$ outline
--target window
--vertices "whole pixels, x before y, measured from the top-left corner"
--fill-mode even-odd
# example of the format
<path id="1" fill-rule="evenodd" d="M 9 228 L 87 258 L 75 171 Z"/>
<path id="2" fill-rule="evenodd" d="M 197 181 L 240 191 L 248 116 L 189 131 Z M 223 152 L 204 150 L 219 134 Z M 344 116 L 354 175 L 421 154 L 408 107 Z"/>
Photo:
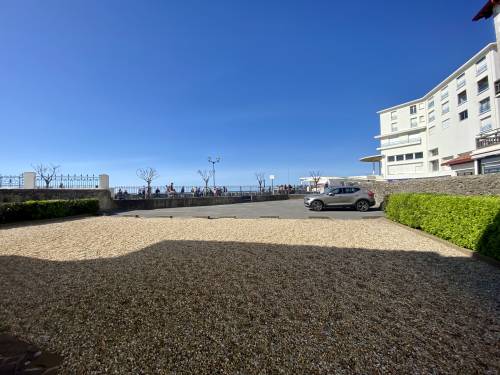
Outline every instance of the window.
<path id="1" fill-rule="evenodd" d="M 403 161 L 404 159 L 404 155 L 397 155 L 396 157 L 396 161 Z"/>
<path id="2" fill-rule="evenodd" d="M 390 162 L 394 162 L 395 161 L 395 157 L 393 156 L 388 156 L 388 161 Z"/>
<path id="3" fill-rule="evenodd" d="M 394 111 L 392 112 L 391 113 L 391 120 L 396 120 L 397 118 L 397 113 L 398 112 Z"/>
<path id="4" fill-rule="evenodd" d="M 488 76 L 484 77 L 484 78 L 477 82 L 478 90 L 478 94 L 479 94 L 487 90 L 488 90 L 489 86 Z"/>
<path id="5" fill-rule="evenodd" d="M 424 103 L 420 103 L 419 106 L 419 108 L 420 110 L 424 110 L 425 108 L 425 104 Z"/>
<path id="6" fill-rule="evenodd" d="M 417 127 L 418 125 L 417 118 L 415 117 L 416 118 L 411 118 L 410 120 L 410 124 L 411 128 Z"/>
<path id="7" fill-rule="evenodd" d="M 433 122 L 435 119 L 435 115 L 434 111 L 430 111 L 432 112 L 429 112 L 429 122 Z"/>
<path id="8" fill-rule="evenodd" d="M 398 131 L 398 128 L 397 123 L 392 123 L 391 126 L 391 131 L 394 132 Z"/>
<path id="9" fill-rule="evenodd" d="M 422 159 L 423 157 L 423 152 L 419 152 L 415 153 L 415 159 Z"/>
<path id="10" fill-rule="evenodd" d="M 430 109 L 434 107 L 434 98 L 431 98 L 428 102 L 428 109 Z"/>
<path id="11" fill-rule="evenodd" d="M 419 121 L 421 122 L 419 123 L 424 123 L 425 121 L 425 116 L 420 116 Z"/>
<path id="12" fill-rule="evenodd" d="M 442 123 L 442 128 L 444 129 L 449 128 L 449 127 L 451 123 L 450 124 L 450 119 L 445 119 L 447 120 L 443 120 Z"/>
<path id="13" fill-rule="evenodd" d="M 480 133 L 484 133 L 489 131 L 492 130 L 493 126 L 492 127 L 491 117 L 487 117 L 487 118 L 481 120 L 480 125 Z"/>
<path id="14" fill-rule="evenodd" d="M 458 105 L 461 105 L 467 102 L 467 94 L 466 90 L 465 90 L 458 94 Z"/>
<path id="15" fill-rule="evenodd" d="M 438 156 L 439 152 L 438 148 L 437 148 L 430 150 L 429 153 L 431 157 L 436 156 Z"/>
<path id="16" fill-rule="evenodd" d="M 352 187 L 344 187 L 343 189 L 343 193 L 346 194 L 352 194 L 357 192 L 361 189 L 353 187 Z"/>
<path id="17" fill-rule="evenodd" d="M 482 73 L 487 70 L 487 66 L 486 57 L 482 57 L 476 64 L 476 74 L 478 75 Z"/>
<path id="18" fill-rule="evenodd" d="M 413 160 L 414 158 L 414 154 L 412 153 L 407 154 L 405 156 L 405 160 Z"/>
<path id="19" fill-rule="evenodd" d="M 430 168 L 432 172 L 436 172 L 439 171 L 439 160 L 432 160 L 434 161 L 430 161 Z"/>
<path id="20" fill-rule="evenodd" d="M 443 115 L 448 113 L 450 109 L 449 108 L 449 102 L 446 102 L 442 104 L 442 113 Z"/>
<path id="21" fill-rule="evenodd" d="M 468 110 L 465 110 L 459 113 L 459 120 L 462 121 L 463 121 L 468 118 Z"/>
<path id="22" fill-rule="evenodd" d="M 479 112 L 481 114 L 488 112 L 490 109 L 490 99 L 489 97 L 485 99 L 480 101 L 479 103 L 480 107 Z"/>
<path id="23" fill-rule="evenodd" d="M 448 98 L 449 94 L 448 92 L 448 88 L 447 86 L 441 90 L 441 100 L 443 100 L 447 98 Z"/>
<path id="24" fill-rule="evenodd" d="M 416 105 L 412 105 L 411 107 L 410 105 L 410 114 L 412 115 L 417 113 L 417 109 Z"/>
<path id="25" fill-rule="evenodd" d="M 456 79 L 457 85 L 457 89 L 459 89 L 465 86 L 466 82 L 465 75 L 465 73 L 463 73 Z"/>

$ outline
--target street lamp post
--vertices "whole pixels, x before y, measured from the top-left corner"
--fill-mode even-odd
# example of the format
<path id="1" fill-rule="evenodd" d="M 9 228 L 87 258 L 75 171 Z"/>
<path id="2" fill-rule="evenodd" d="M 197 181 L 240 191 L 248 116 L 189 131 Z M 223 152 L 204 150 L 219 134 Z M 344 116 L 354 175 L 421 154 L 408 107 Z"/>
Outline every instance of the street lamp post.
<path id="1" fill-rule="evenodd" d="M 221 158 L 219 157 L 213 158 L 209 156 L 208 158 L 208 162 L 211 163 L 212 163 L 212 172 L 213 182 L 214 192 L 216 188 L 215 177 L 215 164 L 220 162 L 221 160 Z"/>

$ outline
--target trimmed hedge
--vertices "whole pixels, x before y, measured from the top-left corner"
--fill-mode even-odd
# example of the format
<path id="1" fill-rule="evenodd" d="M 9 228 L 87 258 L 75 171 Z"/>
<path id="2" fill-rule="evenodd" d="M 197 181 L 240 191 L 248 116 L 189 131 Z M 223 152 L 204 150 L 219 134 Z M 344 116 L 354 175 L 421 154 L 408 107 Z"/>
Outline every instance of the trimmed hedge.
<path id="1" fill-rule="evenodd" d="M 99 208 L 99 203 L 97 199 L 80 199 L 76 200 L 49 200 L 29 201 L 18 203 L 10 203 L 0 204 L 0 223 L 4 223 L 20 221 L 45 219 L 56 218 L 86 214 L 96 214 Z"/>
<path id="2" fill-rule="evenodd" d="M 399 193 L 389 196 L 385 210 L 388 218 L 395 221 L 424 231 L 449 241 L 455 244 L 494 258 L 500 261 L 500 196 L 467 196 L 432 194 Z"/>

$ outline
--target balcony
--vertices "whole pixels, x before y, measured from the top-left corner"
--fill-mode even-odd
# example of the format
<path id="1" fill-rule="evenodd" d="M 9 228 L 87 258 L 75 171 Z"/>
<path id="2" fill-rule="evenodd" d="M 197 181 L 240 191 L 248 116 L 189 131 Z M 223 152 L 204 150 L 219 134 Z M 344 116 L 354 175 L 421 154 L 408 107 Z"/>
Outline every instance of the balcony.
<path id="1" fill-rule="evenodd" d="M 378 151 L 387 149 L 403 147 L 405 146 L 418 145 L 422 142 L 421 138 L 410 138 L 408 139 L 394 140 L 382 142 L 380 147 L 377 148 Z"/>
<path id="2" fill-rule="evenodd" d="M 500 80 L 497 80 L 495 83 L 495 95 L 498 99 L 500 96 Z"/>
<path id="3" fill-rule="evenodd" d="M 482 135 L 476 138 L 476 148 L 479 149 L 491 146 L 500 144 L 500 131 L 495 131 L 497 132 L 485 135 Z"/>

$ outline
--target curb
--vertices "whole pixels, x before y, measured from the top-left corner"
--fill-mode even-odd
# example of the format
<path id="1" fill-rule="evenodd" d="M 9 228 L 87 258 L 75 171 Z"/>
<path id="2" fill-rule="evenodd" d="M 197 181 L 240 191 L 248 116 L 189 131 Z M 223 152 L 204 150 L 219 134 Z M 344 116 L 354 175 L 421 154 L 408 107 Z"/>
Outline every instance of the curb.
<path id="1" fill-rule="evenodd" d="M 396 225 L 400 227 L 408 230 L 414 233 L 436 241 L 440 243 L 448 246 L 456 250 L 462 254 L 466 255 L 474 260 L 481 261 L 485 262 L 493 266 L 500 268 L 500 261 L 490 257 L 481 254 L 466 248 L 461 247 L 441 238 L 431 234 L 418 229 L 412 228 L 403 224 L 395 222 L 385 217 L 382 218 L 388 222 Z"/>

